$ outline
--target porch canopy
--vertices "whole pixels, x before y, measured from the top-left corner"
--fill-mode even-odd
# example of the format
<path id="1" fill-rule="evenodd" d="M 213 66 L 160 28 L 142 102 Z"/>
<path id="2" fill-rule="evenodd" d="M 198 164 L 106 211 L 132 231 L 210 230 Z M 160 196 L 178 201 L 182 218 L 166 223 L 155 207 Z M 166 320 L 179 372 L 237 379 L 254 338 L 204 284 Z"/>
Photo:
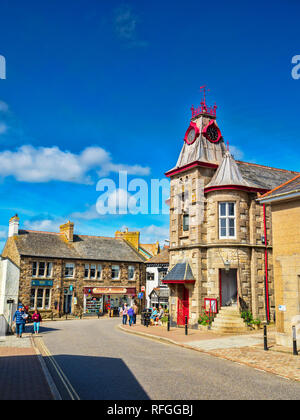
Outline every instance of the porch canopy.
<path id="1" fill-rule="evenodd" d="M 182 262 L 178 263 L 169 271 L 165 277 L 162 282 L 165 284 L 193 284 L 195 283 L 195 279 L 192 272 L 191 268 L 188 262 Z"/>

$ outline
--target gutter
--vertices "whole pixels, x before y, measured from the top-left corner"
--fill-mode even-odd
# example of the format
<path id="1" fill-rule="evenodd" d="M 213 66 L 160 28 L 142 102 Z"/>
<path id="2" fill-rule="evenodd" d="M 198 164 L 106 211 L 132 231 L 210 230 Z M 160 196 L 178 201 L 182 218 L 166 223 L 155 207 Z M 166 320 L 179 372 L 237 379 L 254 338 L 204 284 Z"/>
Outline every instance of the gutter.
<path id="1" fill-rule="evenodd" d="M 268 324 L 270 321 L 270 317 L 269 298 L 269 291 L 268 272 L 268 260 L 267 241 L 267 237 L 266 218 L 266 206 L 267 205 L 263 204 L 263 216 L 264 226 L 265 246 L 265 303 L 266 313 L 266 317 Z"/>

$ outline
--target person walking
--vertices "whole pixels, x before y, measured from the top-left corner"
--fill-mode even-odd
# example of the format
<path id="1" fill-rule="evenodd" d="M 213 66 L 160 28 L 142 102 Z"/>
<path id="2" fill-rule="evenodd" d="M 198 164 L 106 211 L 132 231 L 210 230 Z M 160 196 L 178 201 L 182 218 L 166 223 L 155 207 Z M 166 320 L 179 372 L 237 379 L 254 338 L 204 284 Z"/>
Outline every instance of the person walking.
<path id="1" fill-rule="evenodd" d="M 137 307 L 136 302 L 134 302 L 133 308 L 134 312 L 133 319 L 133 323 L 136 324 L 136 319 L 138 311 L 138 305 Z"/>
<path id="2" fill-rule="evenodd" d="M 134 311 L 133 307 L 131 307 L 128 309 L 129 323 L 130 328 L 131 326 L 132 325 L 134 321 L 133 319 L 134 315 Z"/>
<path id="3" fill-rule="evenodd" d="M 22 334 L 24 329 L 24 326 L 26 322 L 26 315 L 22 306 L 19 306 L 18 310 L 15 313 L 13 317 L 13 321 L 15 321 L 16 325 L 16 335 L 18 338 L 22 338 Z"/>
<path id="4" fill-rule="evenodd" d="M 124 307 L 122 312 L 123 316 L 122 321 L 123 325 L 126 325 L 127 323 L 127 319 L 128 311 L 127 304 L 124 304 Z"/>
<path id="5" fill-rule="evenodd" d="M 38 310 L 35 310 L 33 316 L 32 314 L 33 326 L 33 332 L 35 335 L 39 334 L 40 324 L 42 322 L 42 318 Z"/>

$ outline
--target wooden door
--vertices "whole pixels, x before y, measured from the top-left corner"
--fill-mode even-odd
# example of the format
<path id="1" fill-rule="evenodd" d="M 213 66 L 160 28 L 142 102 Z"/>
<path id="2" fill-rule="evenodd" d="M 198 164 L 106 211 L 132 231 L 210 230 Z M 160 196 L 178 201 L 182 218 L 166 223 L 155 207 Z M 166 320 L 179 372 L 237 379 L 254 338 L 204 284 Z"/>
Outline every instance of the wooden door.
<path id="1" fill-rule="evenodd" d="M 179 290 L 178 297 L 177 321 L 177 324 L 181 326 L 185 325 L 185 317 L 187 316 L 188 321 L 189 319 L 189 291 L 183 286 L 181 286 Z"/>

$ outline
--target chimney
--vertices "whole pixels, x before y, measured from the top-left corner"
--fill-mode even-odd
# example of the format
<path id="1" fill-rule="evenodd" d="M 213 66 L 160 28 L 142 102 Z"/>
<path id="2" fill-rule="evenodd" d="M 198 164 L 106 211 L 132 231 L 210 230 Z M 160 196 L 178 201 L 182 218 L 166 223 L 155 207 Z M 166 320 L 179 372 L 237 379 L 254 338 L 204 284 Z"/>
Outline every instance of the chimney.
<path id="1" fill-rule="evenodd" d="M 9 221 L 9 228 L 8 237 L 14 237 L 12 236 L 18 235 L 19 229 L 19 220 L 20 220 L 17 214 L 16 215 L 12 217 Z"/>
<path id="2" fill-rule="evenodd" d="M 65 224 L 60 226 L 60 233 L 64 235 L 68 242 L 73 242 L 74 228 L 74 223 L 72 223 L 69 221 Z"/>

